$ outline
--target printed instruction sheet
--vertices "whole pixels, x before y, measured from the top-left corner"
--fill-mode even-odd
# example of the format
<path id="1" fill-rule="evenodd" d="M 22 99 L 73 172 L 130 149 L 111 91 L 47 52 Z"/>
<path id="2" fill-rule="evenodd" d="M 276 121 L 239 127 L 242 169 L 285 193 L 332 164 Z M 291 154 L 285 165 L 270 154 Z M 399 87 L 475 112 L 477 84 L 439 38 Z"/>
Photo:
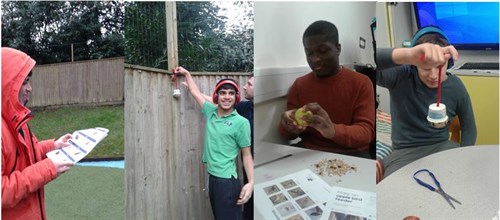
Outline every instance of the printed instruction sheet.
<path id="1" fill-rule="evenodd" d="M 347 219 L 370 220 L 376 220 L 376 193 L 372 192 L 361 191 L 357 190 L 334 186 L 332 193 L 332 202 L 328 203 L 325 209 L 327 213 L 320 220 L 338 220 Z"/>
<path id="2" fill-rule="evenodd" d="M 96 127 L 98 128 L 95 128 L 80 130 L 73 132 L 72 138 L 67 141 L 71 144 L 70 145 L 47 153 L 47 157 L 48 157 L 55 161 L 71 162 L 76 163 L 82 159 L 92 151 L 96 145 L 104 139 L 107 135 L 109 130 L 105 128 Z"/>
<path id="3" fill-rule="evenodd" d="M 309 169 L 305 169 L 264 183 L 255 184 L 254 198 L 259 198 L 259 201 L 255 201 L 256 210 L 266 219 L 301 220 L 333 220 L 344 219 L 348 216 L 356 216 L 360 219 L 370 220 L 375 219 L 375 207 L 376 200 L 375 193 L 372 193 L 331 186 Z"/>

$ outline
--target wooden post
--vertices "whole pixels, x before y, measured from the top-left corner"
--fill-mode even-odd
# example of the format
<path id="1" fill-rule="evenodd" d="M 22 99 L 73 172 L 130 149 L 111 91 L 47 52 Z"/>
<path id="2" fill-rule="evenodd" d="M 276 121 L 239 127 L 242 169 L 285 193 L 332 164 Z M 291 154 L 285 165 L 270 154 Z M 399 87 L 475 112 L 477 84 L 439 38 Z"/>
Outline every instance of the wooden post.
<path id="1" fill-rule="evenodd" d="M 169 71 L 178 66 L 177 31 L 177 22 L 176 1 L 166 1 L 165 5 L 166 15 L 167 49 L 168 69 Z M 171 138 L 167 140 L 169 152 L 167 156 L 168 160 L 176 160 L 182 153 L 178 148 L 180 141 L 180 134 L 179 132 L 180 126 L 179 122 L 181 118 L 180 115 L 180 99 L 187 97 L 182 95 L 181 97 L 175 101 L 171 99 L 167 106 L 166 110 L 162 111 L 163 114 L 170 114 L 168 118 L 171 120 L 172 126 L 172 134 Z M 169 176 L 177 174 L 177 169 L 167 164 L 167 172 L 163 173 L 167 175 L 164 179 L 167 180 L 167 186 L 169 186 L 167 202 L 169 208 L 168 212 L 169 217 L 179 218 L 181 216 L 185 216 L 184 212 L 187 212 L 188 208 L 183 201 L 177 199 L 178 191 L 179 193 L 178 187 L 180 187 L 174 179 Z M 173 95 L 173 83 L 170 90 L 167 94 Z M 179 209 L 179 205 L 185 206 Z M 183 179 L 187 177 L 179 177 Z M 165 83 L 171 83 L 170 81 Z"/>
<path id="2" fill-rule="evenodd" d="M 168 61 L 168 69 L 170 70 L 173 68 L 178 66 L 178 54 L 177 31 L 177 26 L 176 7 L 176 3 L 173 1 L 167 1 L 165 2 L 166 6 L 165 8 L 166 10 L 166 23 L 167 39 Z"/>
<path id="3" fill-rule="evenodd" d="M 74 62 L 74 50 L 73 43 L 71 43 L 71 62 Z"/>

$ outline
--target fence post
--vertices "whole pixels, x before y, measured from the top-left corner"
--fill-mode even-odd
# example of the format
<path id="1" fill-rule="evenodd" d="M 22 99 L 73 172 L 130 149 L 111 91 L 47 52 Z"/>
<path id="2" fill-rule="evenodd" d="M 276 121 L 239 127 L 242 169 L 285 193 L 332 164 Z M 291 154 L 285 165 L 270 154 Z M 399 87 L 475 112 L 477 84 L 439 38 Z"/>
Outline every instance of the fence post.
<path id="1" fill-rule="evenodd" d="M 172 1 L 167 1 L 165 2 L 166 18 L 167 44 L 168 58 L 168 69 L 171 69 L 178 66 L 178 52 L 177 35 L 177 31 L 176 2 Z"/>

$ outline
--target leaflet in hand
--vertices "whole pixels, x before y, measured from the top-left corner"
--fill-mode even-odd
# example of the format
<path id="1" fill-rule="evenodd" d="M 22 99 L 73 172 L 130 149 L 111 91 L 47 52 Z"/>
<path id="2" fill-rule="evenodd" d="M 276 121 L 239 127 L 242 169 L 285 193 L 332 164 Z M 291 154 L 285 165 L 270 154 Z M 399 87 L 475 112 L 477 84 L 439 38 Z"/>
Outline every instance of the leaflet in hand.
<path id="1" fill-rule="evenodd" d="M 72 138 L 68 140 L 71 146 L 64 147 L 47 153 L 47 157 L 51 158 L 53 161 L 70 162 L 75 163 L 81 160 L 93 150 L 96 145 L 104 139 L 107 135 L 109 130 L 105 128 L 98 127 L 89 129 L 75 131 L 72 135 Z"/>

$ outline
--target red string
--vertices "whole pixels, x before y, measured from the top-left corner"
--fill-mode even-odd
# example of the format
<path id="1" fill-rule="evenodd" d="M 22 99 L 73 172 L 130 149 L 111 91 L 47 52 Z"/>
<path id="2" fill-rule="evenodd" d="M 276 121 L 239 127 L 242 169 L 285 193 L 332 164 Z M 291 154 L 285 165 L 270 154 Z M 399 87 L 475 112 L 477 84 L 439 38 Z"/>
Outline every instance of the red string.
<path id="1" fill-rule="evenodd" d="M 176 76 L 175 69 L 172 69 L 173 75 L 172 81 L 173 80 L 174 81 L 175 89 L 178 89 L 177 77 Z"/>
<path id="2" fill-rule="evenodd" d="M 422 62 L 426 61 L 425 60 L 425 54 L 422 54 L 420 58 L 418 59 Z"/>
<path id="3" fill-rule="evenodd" d="M 438 73 L 439 74 L 438 77 L 438 86 L 437 103 L 437 107 L 439 107 L 441 96 L 441 72 L 442 66 L 437 67 L 439 68 Z M 419 59 L 422 62 L 426 61 L 425 60 L 425 54 L 422 54 Z"/>
<path id="4" fill-rule="evenodd" d="M 441 73 L 442 65 L 438 67 L 439 69 L 438 74 L 439 72 L 438 79 L 438 87 L 437 102 L 437 107 L 439 107 L 441 96 Z"/>
<path id="5" fill-rule="evenodd" d="M 177 80 L 176 75 L 174 76 L 175 88 L 178 89 L 178 84 Z"/>

